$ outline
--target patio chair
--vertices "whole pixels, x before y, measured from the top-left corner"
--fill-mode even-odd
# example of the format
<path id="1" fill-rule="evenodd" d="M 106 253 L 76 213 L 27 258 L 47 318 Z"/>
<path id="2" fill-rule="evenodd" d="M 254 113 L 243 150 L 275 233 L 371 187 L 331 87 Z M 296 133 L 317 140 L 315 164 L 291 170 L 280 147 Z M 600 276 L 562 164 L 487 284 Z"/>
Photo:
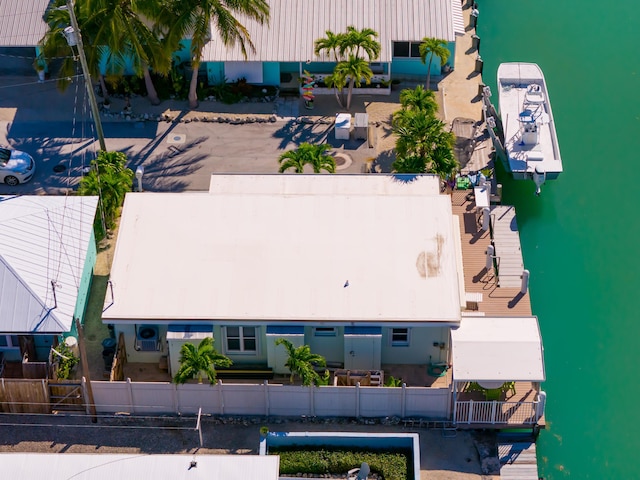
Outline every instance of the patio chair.
<path id="1" fill-rule="evenodd" d="M 484 391 L 485 395 L 485 399 L 488 401 L 499 401 L 503 392 L 502 388 L 498 388 L 496 389 L 485 389 Z"/>
<path id="2" fill-rule="evenodd" d="M 367 462 L 363 462 L 359 468 L 355 468 L 348 471 L 347 478 L 349 480 L 366 480 L 370 472 L 370 468 Z"/>
<path id="3" fill-rule="evenodd" d="M 485 388 L 484 390 L 477 382 L 469 382 L 467 386 L 465 387 L 464 391 L 467 392 L 484 392 Z"/>
<path id="4" fill-rule="evenodd" d="M 515 382 L 513 381 L 511 382 L 505 382 L 502 388 L 502 389 L 505 394 L 510 393 L 511 395 L 509 396 L 515 396 L 516 392 L 515 386 Z"/>

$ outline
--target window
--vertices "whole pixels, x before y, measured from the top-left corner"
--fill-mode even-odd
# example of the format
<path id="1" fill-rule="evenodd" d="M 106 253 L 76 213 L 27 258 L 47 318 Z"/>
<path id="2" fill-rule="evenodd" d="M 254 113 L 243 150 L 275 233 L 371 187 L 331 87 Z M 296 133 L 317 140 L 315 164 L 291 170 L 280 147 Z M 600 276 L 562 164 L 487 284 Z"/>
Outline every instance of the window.
<path id="1" fill-rule="evenodd" d="M 314 330 L 314 336 L 318 337 L 321 336 L 336 336 L 337 332 L 335 327 L 315 327 Z"/>
<path id="2" fill-rule="evenodd" d="M 419 45 L 420 47 L 421 42 L 393 42 L 393 56 L 400 58 L 420 58 Z"/>
<path id="3" fill-rule="evenodd" d="M 391 330 L 391 346 L 409 346 L 409 328 L 395 328 Z"/>
<path id="4" fill-rule="evenodd" d="M 257 327 L 226 327 L 226 343 L 228 352 L 239 353 L 257 353 Z"/>

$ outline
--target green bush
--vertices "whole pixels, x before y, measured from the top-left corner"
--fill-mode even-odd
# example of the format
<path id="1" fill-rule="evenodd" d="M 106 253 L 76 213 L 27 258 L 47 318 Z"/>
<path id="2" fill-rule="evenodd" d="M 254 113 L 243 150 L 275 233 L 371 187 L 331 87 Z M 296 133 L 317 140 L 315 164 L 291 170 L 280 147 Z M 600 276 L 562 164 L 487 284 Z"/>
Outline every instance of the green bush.
<path id="1" fill-rule="evenodd" d="M 408 453 L 401 451 L 389 451 L 379 452 L 368 450 L 340 450 L 329 447 L 321 447 L 315 450 L 293 447 L 296 449 L 284 448 L 270 449 L 269 454 L 275 454 L 280 456 L 280 475 L 288 475 L 301 473 L 320 474 L 344 474 L 354 468 L 359 468 L 363 461 L 368 463 L 372 472 L 382 476 L 386 480 L 407 480 L 409 473 Z"/>
<path id="2" fill-rule="evenodd" d="M 79 363 L 79 358 L 75 356 L 69 347 L 62 341 L 55 349 L 61 356 L 56 355 L 54 354 L 57 361 L 58 366 L 57 371 L 57 379 L 69 379 L 73 367 Z"/>

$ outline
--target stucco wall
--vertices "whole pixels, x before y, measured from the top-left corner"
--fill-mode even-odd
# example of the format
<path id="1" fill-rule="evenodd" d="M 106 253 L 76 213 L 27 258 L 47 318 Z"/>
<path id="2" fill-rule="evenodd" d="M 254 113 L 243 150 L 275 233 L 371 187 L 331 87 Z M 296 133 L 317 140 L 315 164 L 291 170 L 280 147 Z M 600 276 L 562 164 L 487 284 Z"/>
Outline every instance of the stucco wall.
<path id="1" fill-rule="evenodd" d="M 433 361 L 446 361 L 446 357 L 447 351 L 433 346 L 433 342 L 448 344 L 448 329 L 435 327 L 415 327 L 410 329 L 409 333 L 410 339 L 409 346 L 391 346 L 391 328 L 384 328 L 382 331 L 382 363 L 401 364 L 428 364 L 430 354 Z"/>

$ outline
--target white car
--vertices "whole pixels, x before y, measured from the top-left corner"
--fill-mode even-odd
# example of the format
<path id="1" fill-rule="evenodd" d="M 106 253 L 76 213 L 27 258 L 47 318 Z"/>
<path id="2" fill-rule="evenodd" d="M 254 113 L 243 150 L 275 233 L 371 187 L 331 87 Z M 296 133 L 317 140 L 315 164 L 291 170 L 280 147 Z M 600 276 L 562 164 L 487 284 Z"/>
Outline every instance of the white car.
<path id="1" fill-rule="evenodd" d="M 10 186 L 15 186 L 21 183 L 28 182 L 33 176 L 35 172 L 35 163 L 32 157 L 28 154 L 21 151 L 0 147 L 0 182 L 4 183 Z"/>

